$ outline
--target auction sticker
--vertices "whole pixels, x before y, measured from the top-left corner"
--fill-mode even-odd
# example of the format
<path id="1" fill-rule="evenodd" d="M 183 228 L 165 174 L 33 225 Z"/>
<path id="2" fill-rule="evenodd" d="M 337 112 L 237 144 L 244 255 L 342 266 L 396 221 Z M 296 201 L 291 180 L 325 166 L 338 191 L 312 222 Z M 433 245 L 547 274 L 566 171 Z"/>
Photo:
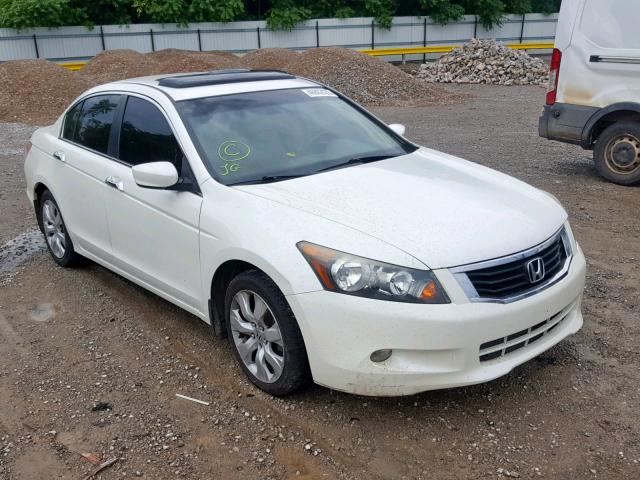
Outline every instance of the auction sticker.
<path id="1" fill-rule="evenodd" d="M 326 89 L 322 88 L 309 88 L 307 89 L 302 89 L 302 91 L 310 97 L 337 97 L 337 95 L 330 91 Z"/>

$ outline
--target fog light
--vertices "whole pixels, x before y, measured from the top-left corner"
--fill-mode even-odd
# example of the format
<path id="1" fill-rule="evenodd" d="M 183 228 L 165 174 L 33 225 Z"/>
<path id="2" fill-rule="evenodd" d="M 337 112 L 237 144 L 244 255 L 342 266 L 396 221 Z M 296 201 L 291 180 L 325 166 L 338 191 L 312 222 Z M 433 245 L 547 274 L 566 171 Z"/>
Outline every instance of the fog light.
<path id="1" fill-rule="evenodd" d="M 371 361 L 377 363 L 385 361 L 390 357 L 392 353 L 392 349 L 382 349 L 373 352 L 370 357 Z"/>

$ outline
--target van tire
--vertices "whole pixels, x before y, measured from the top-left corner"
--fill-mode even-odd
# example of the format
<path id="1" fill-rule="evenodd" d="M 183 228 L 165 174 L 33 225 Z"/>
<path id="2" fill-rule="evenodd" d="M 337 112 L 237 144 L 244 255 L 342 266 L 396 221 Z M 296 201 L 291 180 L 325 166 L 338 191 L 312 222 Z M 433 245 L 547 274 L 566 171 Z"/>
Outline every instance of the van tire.
<path id="1" fill-rule="evenodd" d="M 619 122 L 611 125 L 602 132 L 595 143 L 594 152 L 594 160 L 596 169 L 599 175 L 614 183 L 625 186 L 640 185 L 640 123 L 632 122 Z"/>

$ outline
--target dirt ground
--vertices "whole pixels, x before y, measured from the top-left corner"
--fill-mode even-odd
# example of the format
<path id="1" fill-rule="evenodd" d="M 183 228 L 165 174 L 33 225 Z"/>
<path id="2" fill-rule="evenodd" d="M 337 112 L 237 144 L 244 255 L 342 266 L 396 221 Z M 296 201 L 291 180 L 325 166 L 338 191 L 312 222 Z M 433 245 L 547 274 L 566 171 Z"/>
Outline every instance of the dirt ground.
<path id="1" fill-rule="evenodd" d="M 95 478 L 206 479 L 489 479 L 493 478 L 602 479 L 640 479 L 640 353 L 637 345 L 640 337 L 640 189 L 615 186 L 596 177 L 589 151 L 537 138 L 537 120 L 545 91 L 539 87 L 508 87 L 466 86 L 455 89 L 476 96 L 465 104 L 424 108 L 379 108 L 375 110 L 385 121 L 405 123 L 411 140 L 502 170 L 555 194 L 568 209 L 576 236 L 587 256 L 589 268 L 584 308 L 586 324 L 581 332 L 502 378 L 484 385 L 425 393 L 404 398 L 365 398 L 314 387 L 286 399 L 272 399 L 249 385 L 233 361 L 227 344 L 214 338 L 207 325 L 93 263 L 77 270 L 59 269 L 41 249 L 31 209 L 24 194 L 22 147 L 32 129 L 20 125 L 0 124 L 0 361 L 0 480 L 83 479 L 95 466 L 80 454 L 94 453 L 101 459 L 118 459 Z M 207 406 L 180 399 L 176 392 L 210 402 Z M 27 260 L 15 267 L 16 256 Z"/>

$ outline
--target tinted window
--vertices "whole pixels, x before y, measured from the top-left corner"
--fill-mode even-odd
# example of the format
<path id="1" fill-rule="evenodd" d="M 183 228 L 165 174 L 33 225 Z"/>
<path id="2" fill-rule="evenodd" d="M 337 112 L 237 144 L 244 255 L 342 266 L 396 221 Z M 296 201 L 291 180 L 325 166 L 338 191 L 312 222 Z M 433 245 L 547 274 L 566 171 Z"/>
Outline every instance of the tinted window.
<path id="1" fill-rule="evenodd" d="M 161 111 L 148 101 L 135 97 L 129 97 L 123 119 L 120 140 L 119 158 L 123 161 L 132 165 L 151 162 L 168 161 L 174 164 L 179 172 L 181 172 L 183 154 L 168 123 Z"/>
<path id="2" fill-rule="evenodd" d="M 111 128 L 115 115 L 120 97 L 116 95 L 105 95 L 92 97 L 85 100 L 82 107 L 82 112 L 79 117 L 74 139 L 77 143 L 102 153 L 107 153 Z"/>
<path id="3" fill-rule="evenodd" d="M 75 137 L 77 129 L 77 121 L 80 115 L 82 108 L 83 102 L 79 102 L 66 114 L 64 122 L 63 134 L 63 138 L 73 141 L 77 141 Z"/>

